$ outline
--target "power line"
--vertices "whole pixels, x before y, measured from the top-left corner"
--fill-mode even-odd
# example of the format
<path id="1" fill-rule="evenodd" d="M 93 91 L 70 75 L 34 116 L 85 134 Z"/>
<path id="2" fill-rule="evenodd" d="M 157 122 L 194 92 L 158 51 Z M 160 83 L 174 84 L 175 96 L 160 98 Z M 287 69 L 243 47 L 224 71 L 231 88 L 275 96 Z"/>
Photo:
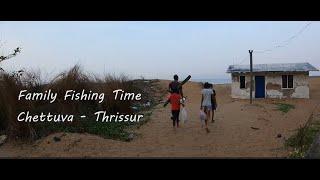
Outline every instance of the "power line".
<path id="1" fill-rule="evenodd" d="M 290 58 L 286 57 L 288 58 L 276 57 L 266 57 L 264 58 L 271 59 L 291 59 L 300 60 L 304 60 L 307 58 L 300 58 L 294 57 Z"/>
<path id="2" fill-rule="evenodd" d="M 313 22 L 309 22 L 294 35 L 289 38 L 281 43 L 279 46 L 279 44 L 271 48 L 261 51 L 255 51 L 255 53 L 261 53 L 270 52 L 277 48 L 285 47 L 291 43 L 289 42 L 293 42 L 291 41 L 296 38 L 306 30 L 312 23 Z"/>
<path id="3" fill-rule="evenodd" d="M 239 62 L 240 63 L 232 63 L 235 65 L 240 65 L 244 63 L 246 59 L 247 61 L 249 57 L 249 55 L 247 55 L 242 58 L 241 59 Z M 237 59 L 236 61 L 238 62 Z M 240 59 L 240 58 L 239 57 L 239 59 Z"/>
<path id="4" fill-rule="evenodd" d="M 249 55 L 246 55 L 240 62 L 238 65 L 239 65 L 243 64 L 247 59 L 248 61 Z"/>
<path id="5" fill-rule="evenodd" d="M 281 43 L 283 44 L 279 45 L 279 44 L 275 46 L 268 49 L 266 49 L 262 51 L 253 51 L 256 53 L 261 54 L 266 52 L 270 52 L 277 48 L 285 47 L 291 43 L 289 42 L 293 42 L 291 41 L 296 38 L 306 30 L 312 23 L 313 22 L 310 22 L 308 23 L 304 26 L 295 34 L 286 40 Z M 247 59 L 248 61 L 249 55 L 246 55 L 237 65 L 240 65 L 243 64 Z"/>

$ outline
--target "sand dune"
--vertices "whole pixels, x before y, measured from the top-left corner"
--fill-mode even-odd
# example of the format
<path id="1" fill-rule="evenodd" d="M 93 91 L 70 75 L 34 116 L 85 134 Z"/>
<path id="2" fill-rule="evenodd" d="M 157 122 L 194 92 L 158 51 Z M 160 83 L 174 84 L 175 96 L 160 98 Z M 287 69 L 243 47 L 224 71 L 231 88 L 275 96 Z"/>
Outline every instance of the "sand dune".
<path id="1" fill-rule="evenodd" d="M 162 105 L 157 106 L 152 115 L 151 120 L 136 131 L 141 135 L 130 142 L 123 142 L 105 139 L 95 135 L 71 133 L 60 133 L 52 135 L 42 139 L 31 145 L 20 145 L 8 143 L 0 147 L 0 156 L 3 157 L 287 157 L 289 152 L 284 146 L 285 139 L 291 136 L 298 127 L 306 122 L 314 108 L 320 101 L 320 78 L 310 78 L 310 93 L 311 99 L 269 100 L 255 100 L 253 105 L 250 105 L 248 100 L 236 100 L 230 98 L 230 85 L 219 85 L 215 86 L 217 94 L 218 107 L 215 118 L 216 122 L 210 124 L 209 128 L 211 132 L 207 133 L 202 129 L 198 116 L 200 104 L 200 92 L 201 88 L 199 83 L 191 82 L 186 83 L 184 87 L 184 93 L 187 97 L 186 106 L 190 120 L 174 133 L 170 117 L 170 110 L 169 106 L 163 109 Z M 283 102 L 296 105 L 294 109 L 285 114 L 277 110 L 274 102 Z M 61 136 L 61 142 L 53 142 L 53 136 Z M 168 85 L 169 81 L 161 81 L 160 83 L 165 87 Z M 281 138 L 277 138 L 278 134 L 281 134 Z M 317 108 L 315 113 L 320 113 Z"/>

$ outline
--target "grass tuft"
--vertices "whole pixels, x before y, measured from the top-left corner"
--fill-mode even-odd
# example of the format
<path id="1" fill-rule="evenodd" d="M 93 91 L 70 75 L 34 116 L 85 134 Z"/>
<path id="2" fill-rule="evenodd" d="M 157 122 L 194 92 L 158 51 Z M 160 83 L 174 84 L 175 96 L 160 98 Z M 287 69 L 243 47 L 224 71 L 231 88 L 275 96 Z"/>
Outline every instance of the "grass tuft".
<path id="1" fill-rule="evenodd" d="M 290 110 L 295 108 L 295 106 L 290 104 L 280 103 L 276 103 L 277 107 L 277 110 L 282 111 L 284 113 L 286 113 L 290 111 Z"/>
<path id="2" fill-rule="evenodd" d="M 296 133 L 288 139 L 286 141 L 284 146 L 289 147 L 293 149 L 293 150 L 290 155 L 290 158 L 304 158 L 306 154 L 310 148 L 320 130 L 320 122 L 318 121 L 311 121 L 312 119 L 312 115 L 311 115 L 308 121 L 304 126 L 300 126 L 300 128 L 298 128 Z"/>

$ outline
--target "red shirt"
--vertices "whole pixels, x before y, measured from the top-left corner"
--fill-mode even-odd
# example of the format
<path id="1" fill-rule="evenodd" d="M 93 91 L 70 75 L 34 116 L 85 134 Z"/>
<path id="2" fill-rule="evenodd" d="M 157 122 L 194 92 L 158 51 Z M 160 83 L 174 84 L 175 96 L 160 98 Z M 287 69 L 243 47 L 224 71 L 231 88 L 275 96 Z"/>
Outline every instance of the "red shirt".
<path id="1" fill-rule="evenodd" d="M 169 98 L 169 100 L 171 104 L 171 110 L 180 110 L 180 103 L 181 95 L 176 93 L 172 93 Z"/>

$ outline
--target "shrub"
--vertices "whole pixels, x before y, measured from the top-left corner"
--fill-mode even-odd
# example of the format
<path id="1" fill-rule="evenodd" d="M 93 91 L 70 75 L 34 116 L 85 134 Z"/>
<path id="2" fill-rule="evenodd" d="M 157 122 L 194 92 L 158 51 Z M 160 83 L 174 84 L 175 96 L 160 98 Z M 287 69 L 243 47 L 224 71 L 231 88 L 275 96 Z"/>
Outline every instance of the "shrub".
<path id="1" fill-rule="evenodd" d="M 59 74 L 46 84 L 42 81 L 40 73 L 32 72 L 24 72 L 22 76 L 12 76 L 6 73 L 1 75 L 2 80 L 0 88 L 0 130 L 6 131 L 9 137 L 23 139 L 34 140 L 54 132 L 86 132 L 100 135 L 107 138 L 126 140 L 127 136 L 126 128 L 130 123 L 103 123 L 96 122 L 94 118 L 88 115 L 86 119 L 76 119 L 77 115 L 88 114 L 92 114 L 97 111 L 104 110 L 109 114 L 113 114 L 118 112 L 125 113 L 131 113 L 131 104 L 134 102 L 126 101 L 122 101 L 114 100 L 113 90 L 118 89 L 122 89 L 129 92 L 134 92 L 138 90 L 133 82 L 127 76 L 123 75 L 117 76 L 108 74 L 101 78 L 84 72 L 78 64 L 69 70 Z M 17 122 L 17 115 L 23 111 L 29 111 L 31 115 L 40 113 L 40 112 L 56 114 L 73 114 L 75 118 L 72 123 L 65 123 L 43 122 L 35 123 Z M 28 101 L 22 100 L 18 101 L 18 96 L 21 89 L 25 89 L 29 92 L 43 92 L 49 89 L 59 94 L 55 102 L 51 104 L 45 101 Z M 73 90 L 80 92 L 83 90 L 101 93 L 105 93 L 105 98 L 102 104 L 97 101 L 78 101 L 64 100 L 64 95 L 67 90 Z"/>

